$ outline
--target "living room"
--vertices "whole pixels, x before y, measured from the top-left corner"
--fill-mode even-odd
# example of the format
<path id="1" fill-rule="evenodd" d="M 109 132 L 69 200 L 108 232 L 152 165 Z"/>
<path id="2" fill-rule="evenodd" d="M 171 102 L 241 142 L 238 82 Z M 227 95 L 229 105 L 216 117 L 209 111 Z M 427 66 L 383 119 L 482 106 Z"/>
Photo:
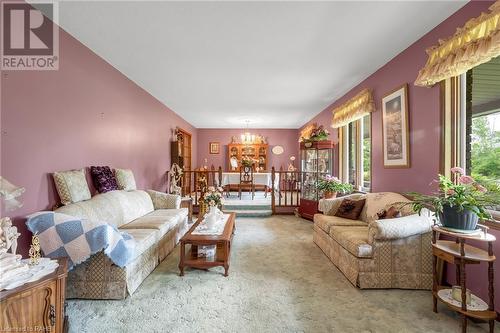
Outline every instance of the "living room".
<path id="1" fill-rule="evenodd" d="M 213 332 L 499 332 L 500 282 L 496 257 L 500 252 L 500 128 L 500 1 L 309 1 L 210 1 L 196 2 L 158 1 L 45 1 L 1 1 L 1 33 L 0 332 L 43 331 L 65 332 Z"/>

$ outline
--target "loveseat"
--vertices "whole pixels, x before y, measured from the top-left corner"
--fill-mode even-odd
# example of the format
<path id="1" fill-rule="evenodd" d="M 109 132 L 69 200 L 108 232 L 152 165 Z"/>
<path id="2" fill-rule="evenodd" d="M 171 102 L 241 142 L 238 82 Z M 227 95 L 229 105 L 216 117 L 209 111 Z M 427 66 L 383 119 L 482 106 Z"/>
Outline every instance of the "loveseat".
<path id="1" fill-rule="evenodd" d="M 431 289 L 432 285 L 432 264 L 431 233 L 432 219 L 428 212 L 420 216 L 412 212 L 410 206 L 403 205 L 410 200 L 399 194 L 390 192 L 380 193 L 356 194 L 344 197 L 322 201 L 321 206 L 323 213 L 314 215 L 314 227 L 313 240 L 353 285 L 363 289 L 372 288 Z M 365 204 L 357 221 L 334 216 L 345 197 L 354 200 L 365 199 Z M 401 209 L 402 217 L 386 219 L 378 219 L 377 213 L 390 208 L 392 205 Z"/>
<path id="2" fill-rule="evenodd" d="M 129 191 L 118 190 L 96 195 L 89 200 L 74 203 L 58 208 L 56 212 L 78 217 L 107 222 L 130 234 L 136 240 L 135 258 L 123 268 L 116 266 L 101 250 L 86 261 L 76 266 L 68 275 L 66 292 L 68 298 L 103 299 L 121 299 L 126 298 L 127 294 L 132 294 L 161 261 L 170 253 L 187 230 L 188 224 L 188 208 L 180 208 L 181 200 L 180 196 L 168 194 L 150 190 L 146 191 L 137 190 Z"/>

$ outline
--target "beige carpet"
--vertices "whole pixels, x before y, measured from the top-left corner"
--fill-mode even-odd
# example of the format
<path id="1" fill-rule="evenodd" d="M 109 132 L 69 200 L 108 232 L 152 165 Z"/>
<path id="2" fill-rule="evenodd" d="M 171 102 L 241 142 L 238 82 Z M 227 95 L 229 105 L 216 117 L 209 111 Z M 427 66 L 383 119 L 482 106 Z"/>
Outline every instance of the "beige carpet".
<path id="1" fill-rule="evenodd" d="M 70 317 L 70 332 L 301 332 L 459 332 L 460 321 L 456 315 L 440 304 L 438 314 L 432 313 L 432 299 L 429 291 L 382 290 L 361 290 L 354 288 L 323 254 L 321 250 L 312 242 L 312 223 L 292 216 L 274 216 L 267 218 L 237 218 L 237 229 L 233 244 L 229 278 L 222 277 L 220 268 L 206 271 L 188 269 L 184 277 L 178 277 L 178 248 L 146 279 L 135 294 L 122 301 L 99 301 L 69 300 L 67 311 Z M 471 323 L 468 332 L 487 332 L 487 325 Z"/>

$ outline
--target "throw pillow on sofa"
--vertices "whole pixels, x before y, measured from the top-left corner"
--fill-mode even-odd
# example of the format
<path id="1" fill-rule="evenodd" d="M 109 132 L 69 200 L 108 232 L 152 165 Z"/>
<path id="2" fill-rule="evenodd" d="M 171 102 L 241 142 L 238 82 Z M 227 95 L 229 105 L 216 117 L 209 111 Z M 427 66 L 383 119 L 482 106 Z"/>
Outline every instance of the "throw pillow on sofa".
<path id="1" fill-rule="evenodd" d="M 115 175 L 118 187 L 121 190 L 129 191 L 136 190 L 137 188 L 135 178 L 133 173 L 132 170 L 128 169 L 115 169 Z"/>
<path id="2" fill-rule="evenodd" d="M 118 186 L 114 174 L 108 166 L 91 166 L 90 170 L 93 182 L 95 187 L 99 193 L 103 193 L 115 190 L 118 190 Z"/>
<path id="3" fill-rule="evenodd" d="M 357 220 L 365 204 L 365 199 L 355 200 L 348 199 L 344 199 L 341 204 L 336 213 L 335 212 L 335 216 L 349 219 L 353 220 Z"/>
<path id="4" fill-rule="evenodd" d="M 394 202 L 396 203 L 386 205 L 385 210 L 387 210 L 391 207 L 393 207 L 399 211 L 400 213 L 400 217 L 402 217 L 417 214 L 415 213 L 417 212 L 413 211 L 412 205 L 407 203 L 408 202 Z"/>
<path id="5" fill-rule="evenodd" d="M 401 217 L 401 213 L 396 207 L 392 206 L 391 206 L 387 209 L 385 209 L 377 213 L 378 219 L 390 219 L 394 218 Z"/>
<path id="6" fill-rule="evenodd" d="M 79 170 L 75 170 L 55 172 L 54 171 L 53 176 L 57 191 L 63 205 L 65 205 L 91 199 L 91 194 L 87 182 L 84 168 Z"/>

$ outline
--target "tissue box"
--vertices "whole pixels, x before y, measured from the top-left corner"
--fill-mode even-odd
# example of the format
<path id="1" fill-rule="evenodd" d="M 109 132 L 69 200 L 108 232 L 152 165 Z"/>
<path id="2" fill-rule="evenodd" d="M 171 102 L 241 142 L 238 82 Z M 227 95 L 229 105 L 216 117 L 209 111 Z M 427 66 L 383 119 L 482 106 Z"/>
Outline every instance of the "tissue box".
<path id="1" fill-rule="evenodd" d="M 214 257 L 215 255 L 216 249 L 216 245 L 209 245 L 207 246 L 198 246 L 198 254 L 197 252 L 198 257 Z"/>

